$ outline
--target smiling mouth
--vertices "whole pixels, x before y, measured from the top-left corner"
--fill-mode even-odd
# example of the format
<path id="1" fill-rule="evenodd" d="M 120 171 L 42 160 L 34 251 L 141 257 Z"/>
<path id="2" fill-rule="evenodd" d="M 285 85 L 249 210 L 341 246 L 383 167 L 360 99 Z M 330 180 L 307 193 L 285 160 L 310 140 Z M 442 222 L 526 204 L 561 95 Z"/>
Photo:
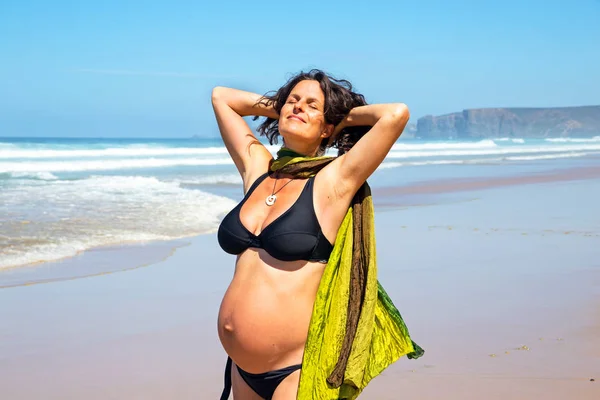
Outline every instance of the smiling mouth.
<path id="1" fill-rule="evenodd" d="M 289 119 L 296 119 L 302 122 L 306 122 L 303 119 L 295 115 L 292 115 L 287 118 Z"/>

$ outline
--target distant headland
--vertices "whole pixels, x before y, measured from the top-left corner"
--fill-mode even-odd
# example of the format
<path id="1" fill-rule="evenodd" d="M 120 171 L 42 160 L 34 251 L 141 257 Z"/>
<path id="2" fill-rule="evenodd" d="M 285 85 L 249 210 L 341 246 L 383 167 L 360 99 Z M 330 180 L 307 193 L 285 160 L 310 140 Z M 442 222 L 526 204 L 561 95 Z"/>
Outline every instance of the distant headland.
<path id="1" fill-rule="evenodd" d="M 466 109 L 460 112 L 437 116 L 428 115 L 418 119 L 416 126 L 412 125 L 406 128 L 406 136 L 427 139 L 467 139 L 505 137 L 541 138 L 554 137 L 590 137 L 600 135 L 600 106 L 581 106 L 577 107 L 531 108 L 494 108 Z"/>

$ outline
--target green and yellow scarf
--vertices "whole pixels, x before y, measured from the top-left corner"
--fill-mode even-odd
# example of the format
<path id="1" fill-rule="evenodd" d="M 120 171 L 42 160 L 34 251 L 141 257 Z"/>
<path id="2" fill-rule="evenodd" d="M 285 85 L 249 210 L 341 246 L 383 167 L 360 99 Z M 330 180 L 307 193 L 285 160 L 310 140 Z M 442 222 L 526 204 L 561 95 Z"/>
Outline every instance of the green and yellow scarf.
<path id="1" fill-rule="evenodd" d="M 365 182 L 356 194 L 339 229 L 332 253 L 322 276 L 313 309 L 304 355 L 297 400 L 355 399 L 372 379 L 401 357 L 418 358 L 425 352 L 411 340 L 408 330 L 399 312 L 377 279 L 374 220 L 373 205 L 369 185 Z M 291 175 L 298 178 L 307 178 L 313 176 L 335 158 L 331 157 L 305 157 L 284 147 L 277 154 L 277 158 L 271 163 L 271 170 Z"/>

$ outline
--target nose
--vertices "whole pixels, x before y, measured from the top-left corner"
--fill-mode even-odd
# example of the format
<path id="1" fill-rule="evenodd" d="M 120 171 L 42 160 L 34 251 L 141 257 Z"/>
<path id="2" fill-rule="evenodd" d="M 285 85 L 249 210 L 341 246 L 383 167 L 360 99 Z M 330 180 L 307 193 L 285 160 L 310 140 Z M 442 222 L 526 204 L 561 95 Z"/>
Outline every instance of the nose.
<path id="1" fill-rule="evenodd" d="M 298 101 L 294 103 L 294 105 L 293 109 L 294 113 L 297 113 L 303 111 L 303 104 L 301 100 L 298 100 Z"/>

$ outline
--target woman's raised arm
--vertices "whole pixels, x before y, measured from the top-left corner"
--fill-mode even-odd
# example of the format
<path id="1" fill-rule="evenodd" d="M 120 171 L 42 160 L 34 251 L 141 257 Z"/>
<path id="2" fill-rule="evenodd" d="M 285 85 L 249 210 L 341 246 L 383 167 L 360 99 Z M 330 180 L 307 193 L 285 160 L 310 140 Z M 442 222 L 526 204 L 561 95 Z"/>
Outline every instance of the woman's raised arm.
<path id="1" fill-rule="evenodd" d="M 261 174 L 267 167 L 269 161 L 272 157 L 268 150 L 260 143 L 242 117 L 249 116 L 261 116 L 273 118 L 279 118 L 276 112 L 272 107 L 257 103 L 261 95 L 231 88 L 221 87 L 215 87 L 212 92 L 212 103 L 216 119 L 225 145 L 244 181 L 244 187 L 260 170 Z"/>
<path id="2" fill-rule="evenodd" d="M 402 103 L 392 103 L 390 104 L 373 104 L 353 108 L 347 116 L 335 130 L 334 135 L 344 127 L 369 125 L 373 127 L 347 152 L 341 156 L 335 166 L 335 174 L 338 179 L 338 193 L 355 192 L 383 161 L 393 145 L 402 133 L 410 117 L 409 111 L 406 105 Z"/>

